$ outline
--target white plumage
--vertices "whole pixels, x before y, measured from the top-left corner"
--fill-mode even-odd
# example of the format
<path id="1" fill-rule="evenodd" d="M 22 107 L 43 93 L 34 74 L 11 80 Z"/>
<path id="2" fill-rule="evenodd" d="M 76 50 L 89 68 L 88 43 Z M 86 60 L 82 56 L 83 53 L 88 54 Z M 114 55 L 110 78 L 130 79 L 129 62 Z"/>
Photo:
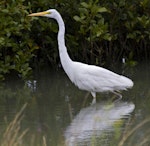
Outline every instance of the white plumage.
<path id="1" fill-rule="evenodd" d="M 98 66 L 85 64 L 84 63 L 76 62 L 72 61 L 69 56 L 67 52 L 67 49 L 65 45 L 65 38 L 64 40 L 65 32 L 65 27 L 64 22 L 61 16 L 57 10 L 53 9 L 49 9 L 49 10 L 42 12 L 30 14 L 29 16 L 43 16 L 55 19 L 57 22 L 59 26 L 58 37 L 58 44 L 59 52 L 61 63 L 66 73 L 70 79 L 79 89 L 84 90 L 91 92 L 91 93 L 93 97 L 93 103 L 97 102 L 96 101 L 96 92 L 104 92 L 108 91 L 112 92 L 122 90 L 126 90 L 127 88 L 131 88 L 133 85 L 133 81 L 128 78 L 124 76 L 119 75 L 113 72 Z"/>

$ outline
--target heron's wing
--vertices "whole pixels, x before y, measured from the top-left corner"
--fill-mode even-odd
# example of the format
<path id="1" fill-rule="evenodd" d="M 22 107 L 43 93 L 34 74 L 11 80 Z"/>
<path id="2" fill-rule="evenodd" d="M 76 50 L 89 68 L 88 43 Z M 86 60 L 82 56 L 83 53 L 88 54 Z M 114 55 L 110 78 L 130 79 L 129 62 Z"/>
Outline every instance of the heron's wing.
<path id="1" fill-rule="evenodd" d="M 121 76 L 108 70 L 101 67 L 99 67 L 92 65 L 83 64 L 79 64 L 77 67 L 76 72 L 75 70 L 76 76 L 76 82 L 75 84 L 81 89 L 87 90 L 90 91 L 101 92 L 106 91 L 121 90 L 125 90 L 130 83 L 131 85 L 131 80 L 123 76 Z"/>

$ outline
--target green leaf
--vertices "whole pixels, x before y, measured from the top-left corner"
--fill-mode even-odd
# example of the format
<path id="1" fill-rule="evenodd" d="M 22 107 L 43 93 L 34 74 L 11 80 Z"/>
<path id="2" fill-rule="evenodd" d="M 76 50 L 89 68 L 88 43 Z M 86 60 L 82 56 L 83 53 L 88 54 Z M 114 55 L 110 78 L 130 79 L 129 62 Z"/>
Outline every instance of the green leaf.
<path id="1" fill-rule="evenodd" d="M 104 7 L 99 7 L 97 11 L 101 13 L 106 12 L 108 12 L 108 10 Z"/>
<path id="2" fill-rule="evenodd" d="M 79 22 L 81 21 L 81 18 L 80 17 L 76 15 L 77 16 L 72 17 L 75 18 L 73 19 Z"/>
<path id="3" fill-rule="evenodd" d="M 86 2 L 82 2 L 81 5 L 82 6 L 86 8 L 89 8 L 89 6 Z"/>

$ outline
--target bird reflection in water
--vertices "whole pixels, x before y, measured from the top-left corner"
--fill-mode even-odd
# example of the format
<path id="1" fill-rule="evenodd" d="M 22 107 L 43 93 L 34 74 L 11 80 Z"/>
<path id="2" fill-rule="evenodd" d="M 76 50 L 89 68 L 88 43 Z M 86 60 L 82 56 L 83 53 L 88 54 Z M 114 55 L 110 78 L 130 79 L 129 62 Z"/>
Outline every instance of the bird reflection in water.
<path id="1" fill-rule="evenodd" d="M 110 103 L 112 104 L 106 103 L 98 103 L 94 105 L 82 109 L 79 113 L 73 120 L 70 125 L 71 126 L 68 126 L 65 132 L 65 134 L 66 146 L 71 146 L 82 145 L 82 143 L 90 144 L 92 138 L 95 137 L 99 137 L 106 131 L 113 131 L 113 127 L 114 123 L 124 118 L 128 118 L 131 112 L 134 110 L 135 106 L 133 103 L 121 102 L 117 102 L 115 103 Z"/>

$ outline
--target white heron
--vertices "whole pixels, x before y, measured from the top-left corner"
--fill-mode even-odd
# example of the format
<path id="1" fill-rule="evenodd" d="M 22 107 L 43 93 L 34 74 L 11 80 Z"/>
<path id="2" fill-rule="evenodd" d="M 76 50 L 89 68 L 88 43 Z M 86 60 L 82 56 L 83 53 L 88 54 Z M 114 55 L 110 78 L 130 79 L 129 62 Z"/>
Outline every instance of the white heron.
<path id="1" fill-rule="evenodd" d="M 65 45 L 65 25 L 63 20 L 60 14 L 57 10 L 53 9 L 49 9 L 49 10 L 43 12 L 33 13 L 27 16 L 44 16 L 46 17 L 55 19 L 57 22 L 59 27 L 58 36 L 58 42 L 59 54 L 62 66 L 63 66 L 63 68 L 70 79 L 79 89 L 83 90 L 88 91 L 92 94 L 93 98 L 93 99 L 92 103 L 96 103 L 96 92 L 112 92 L 122 97 L 121 94 L 119 94 L 115 91 L 126 90 L 127 88 L 131 88 L 133 85 L 133 81 L 128 78 L 124 76 L 120 75 L 117 74 L 104 68 L 93 65 L 91 65 L 85 64 L 80 62 L 72 61 L 67 52 L 67 49 Z"/>

